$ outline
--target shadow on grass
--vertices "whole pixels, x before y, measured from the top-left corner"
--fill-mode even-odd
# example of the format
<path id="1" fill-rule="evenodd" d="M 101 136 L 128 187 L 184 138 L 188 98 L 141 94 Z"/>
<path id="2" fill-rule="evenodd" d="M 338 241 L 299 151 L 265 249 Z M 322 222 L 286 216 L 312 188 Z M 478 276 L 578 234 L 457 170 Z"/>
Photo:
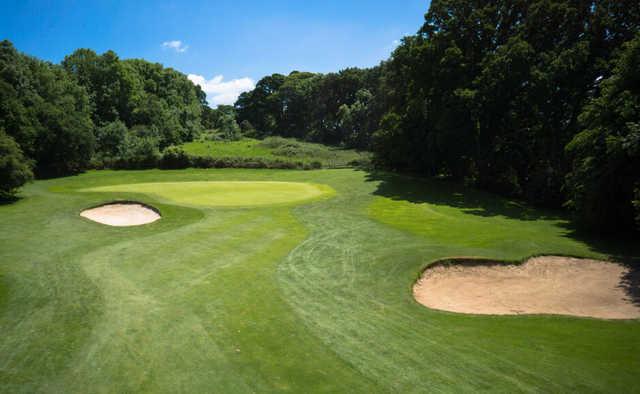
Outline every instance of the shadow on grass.
<path id="1" fill-rule="evenodd" d="M 610 256 L 611 259 L 627 265 L 631 268 L 635 268 L 640 270 L 640 234 L 636 232 L 634 233 L 599 233 L 590 231 L 579 225 L 571 221 L 567 221 L 560 224 L 566 231 L 566 236 L 584 243 L 593 251 Z"/>
<path id="2" fill-rule="evenodd" d="M 454 207 L 461 209 L 464 213 L 486 217 L 501 216 L 521 220 L 555 220 L 566 219 L 558 212 L 554 213 L 532 208 L 521 202 L 505 199 L 492 194 L 464 186 L 462 183 L 432 178 L 423 178 L 400 175 L 383 172 L 368 172 L 367 181 L 375 181 L 380 182 L 374 194 L 395 200 Z"/>
<path id="3" fill-rule="evenodd" d="M 640 264 L 636 263 L 629 263 L 623 264 L 629 269 L 628 273 L 624 275 L 621 279 L 620 287 L 622 287 L 632 303 L 637 306 L 640 306 Z"/>
<path id="4" fill-rule="evenodd" d="M 0 206 L 5 205 L 13 204 L 22 199 L 20 196 L 11 194 L 12 195 L 7 195 L 0 193 Z"/>
<path id="5" fill-rule="evenodd" d="M 630 266 L 637 272 L 640 268 L 640 234 L 636 233 L 628 234 L 595 234 L 584 229 L 570 219 L 567 213 L 559 210 L 542 209 L 529 206 L 525 203 L 504 198 L 491 193 L 482 191 L 465 186 L 460 182 L 430 178 L 425 178 L 395 174 L 387 172 L 367 172 L 366 181 L 379 183 L 374 195 L 385 197 L 394 200 L 453 207 L 460 209 L 463 213 L 485 217 L 504 217 L 523 221 L 550 220 L 558 221 L 558 225 L 566 231 L 566 237 L 586 244 L 592 251 L 609 256 L 614 260 Z M 638 274 L 633 274 L 637 289 Z"/>

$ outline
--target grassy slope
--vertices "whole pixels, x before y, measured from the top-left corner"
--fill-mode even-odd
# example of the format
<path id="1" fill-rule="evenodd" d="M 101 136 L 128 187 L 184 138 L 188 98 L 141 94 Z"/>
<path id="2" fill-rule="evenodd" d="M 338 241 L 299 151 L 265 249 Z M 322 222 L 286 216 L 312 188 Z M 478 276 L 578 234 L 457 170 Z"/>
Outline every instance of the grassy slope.
<path id="1" fill-rule="evenodd" d="M 267 143 L 254 139 L 246 138 L 238 141 L 195 141 L 181 145 L 185 152 L 198 156 L 208 156 L 216 158 L 233 157 L 277 159 L 289 161 L 299 161 L 304 163 L 319 161 L 325 167 L 343 167 L 355 160 L 368 160 L 369 154 L 365 152 L 360 152 L 350 149 L 344 149 L 313 143 L 302 142 L 289 139 L 276 138 L 266 139 Z M 288 142 L 298 147 L 291 149 L 278 149 L 278 144 Z M 268 144 L 271 140 L 274 144 Z"/>
<path id="2" fill-rule="evenodd" d="M 426 263 L 442 256 L 471 254 L 515 260 L 536 253 L 562 253 L 597 257 L 602 252 L 573 237 L 561 219 L 482 194 L 444 184 L 413 181 L 391 176 L 374 177 L 354 170 L 292 171 L 211 170 L 155 171 L 93 172 L 82 176 L 34 183 L 25 190 L 25 199 L 0 209 L 0 392 L 45 391 L 74 392 L 99 391 L 207 391 L 230 392 L 271 391 L 313 392 L 324 391 L 362 392 L 399 391 L 629 391 L 640 390 L 637 380 L 640 367 L 640 322 L 541 316 L 517 317 L 480 317 L 427 310 L 413 301 L 409 287 Z M 249 208 L 188 208 L 157 202 L 154 197 L 132 193 L 118 195 L 153 204 L 162 210 L 164 219 L 145 227 L 109 228 L 81 219 L 77 214 L 83 208 L 108 200 L 113 194 L 75 193 L 75 189 L 126 183 L 247 180 L 305 182 L 331 185 L 337 196 L 305 205 Z"/>
<path id="3" fill-rule="evenodd" d="M 243 157 L 265 157 L 274 158 L 270 149 L 259 145 L 260 140 L 250 139 L 246 138 L 238 141 L 197 141 L 186 143 L 180 146 L 188 153 L 199 156 L 226 157 L 240 156 Z"/>

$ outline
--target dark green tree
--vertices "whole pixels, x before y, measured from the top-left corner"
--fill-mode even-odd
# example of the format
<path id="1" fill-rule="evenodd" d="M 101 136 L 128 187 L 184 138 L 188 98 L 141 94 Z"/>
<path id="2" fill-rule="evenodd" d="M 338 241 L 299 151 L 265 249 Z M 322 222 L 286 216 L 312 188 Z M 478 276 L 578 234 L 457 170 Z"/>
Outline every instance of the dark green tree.
<path id="1" fill-rule="evenodd" d="M 241 136 L 241 131 L 239 126 L 236 120 L 232 115 L 228 114 L 223 114 L 219 120 L 220 130 L 225 140 L 238 140 Z"/>
<path id="2" fill-rule="evenodd" d="M 21 150 L 16 142 L 0 128 L 0 199 L 5 198 L 10 198 L 15 194 L 17 189 L 33 179 L 33 175 L 29 161 L 24 156 Z"/>
<path id="3" fill-rule="evenodd" d="M 124 142 L 128 130 L 125 124 L 121 121 L 118 120 L 113 122 L 107 123 L 100 127 L 96 128 L 95 132 L 96 142 L 96 153 L 100 156 L 113 158 L 117 157 Z"/>
<path id="4" fill-rule="evenodd" d="M 77 173 L 86 167 L 93 153 L 94 140 L 89 99 L 85 90 L 62 68 L 18 53 L 8 41 L 3 41 L 0 45 L 0 94 L 2 98 L 0 108 L 0 126 L 15 139 L 26 156 L 35 162 L 36 175 L 49 176 Z"/>
<path id="5" fill-rule="evenodd" d="M 623 45 L 623 49 L 612 62 L 613 75 L 601 81 L 601 94 L 590 101 L 585 107 L 580 116 L 580 122 L 584 129 L 574 137 L 566 148 L 572 159 L 572 171 L 567 175 L 568 205 L 578 213 L 578 218 L 594 228 L 607 231 L 631 227 L 638 214 L 638 188 L 640 184 L 640 76 L 637 71 L 640 60 L 640 33 L 636 38 Z"/>

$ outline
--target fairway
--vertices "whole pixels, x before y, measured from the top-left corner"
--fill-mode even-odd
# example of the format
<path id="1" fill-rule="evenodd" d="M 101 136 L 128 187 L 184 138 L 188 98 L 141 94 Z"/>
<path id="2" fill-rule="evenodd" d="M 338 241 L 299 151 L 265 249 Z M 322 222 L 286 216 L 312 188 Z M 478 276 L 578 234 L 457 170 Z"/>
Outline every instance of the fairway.
<path id="1" fill-rule="evenodd" d="M 515 262 L 537 254 L 569 255 L 600 259 L 620 251 L 638 256 L 634 243 L 594 244 L 578 236 L 558 213 L 539 210 L 452 183 L 347 169 L 307 171 L 267 170 L 191 170 L 93 171 L 78 176 L 37 181 L 24 187 L 21 200 L 0 206 L 0 392 L 186 392 L 250 393 L 255 392 L 526 392 L 631 392 L 640 390 L 640 321 L 599 319 L 544 315 L 508 316 L 462 314 L 428 309 L 414 300 L 411 287 L 428 264 L 448 256 L 474 256 Z M 114 200 L 135 201 L 158 209 L 163 219 L 142 226 L 110 227 L 84 219 L 79 212 Z"/>
<path id="2" fill-rule="evenodd" d="M 91 188 L 82 191 L 105 192 L 118 192 L 141 193 L 157 197 L 171 203 L 212 207 L 255 206 L 278 204 L 296 203 L 332 194 L 333 190 L 329 186 L 295 182 L 266 182 L 177 182 L 126 184 Z"/>

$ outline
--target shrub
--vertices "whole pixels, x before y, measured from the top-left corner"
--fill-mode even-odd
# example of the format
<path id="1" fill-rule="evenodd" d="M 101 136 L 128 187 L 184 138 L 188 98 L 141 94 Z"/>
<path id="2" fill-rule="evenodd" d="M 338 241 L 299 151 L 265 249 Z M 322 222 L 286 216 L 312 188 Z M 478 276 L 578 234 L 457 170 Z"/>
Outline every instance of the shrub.
<path id="1" fill-rule="evenodd" d="M 256 137 L 258 133 L 251 123 L 247 120 L 243 120 L 240 124 L 240 129 L 243 136 L 254 138 L 252 137 Z"/>
<path id="2" fill-rule="evenodd" d="M 152 132 L 142 129 L 127 133 L 124 143 L 122 146 L 118 160 L 114 163 L 116 168 L 129 168 L 133 169 L 148 168 L 152 168 L 157 167 L 160 158 L 158 138 L 154 137 Z"/>
<path id="3" fill-rule="evenodd" d="M 314 160 L 309 163 L 305 164 L 304 170 L 305 169 L 318 169 L 322 168 L 322 164 L 320 161 Z"/>
<path id="4" fill-rule="evenodd" d="M 292 146 L 299 145 L 299 143 L 295 141 L 289 140 L 285 138 L 275 136 L 277 137 L 268 137 L 261 141 L 258 145 L 263 147 L 273 149 L 288 145 Z"/>
<path id="5" fill-rule="evenodd" d="M 160 168 L 169 169 L 180 169 L 187 168 L 191 166 L 191 157 L 180 147 L 173 146 L 166 149 L 163 153 L 162 157 L 160 161 Z"/>
<path id="6" fill-rule="evenodd" d="M 352 160 L 347 163 L 348 166 L 357 168 L 368 169 L 372 168 L 373 164 L 370 158 L 363 157 L 363 158 L 356 159 Z"/>
<path id="7" fill-rule="evenodd" d="M 241 136 L 241 132 L 240 127 L 232 115 L 222 115 L 219 122 L 220 126 L 220 130 L 222 134 L 226 140 L 238 140 Z"/>

